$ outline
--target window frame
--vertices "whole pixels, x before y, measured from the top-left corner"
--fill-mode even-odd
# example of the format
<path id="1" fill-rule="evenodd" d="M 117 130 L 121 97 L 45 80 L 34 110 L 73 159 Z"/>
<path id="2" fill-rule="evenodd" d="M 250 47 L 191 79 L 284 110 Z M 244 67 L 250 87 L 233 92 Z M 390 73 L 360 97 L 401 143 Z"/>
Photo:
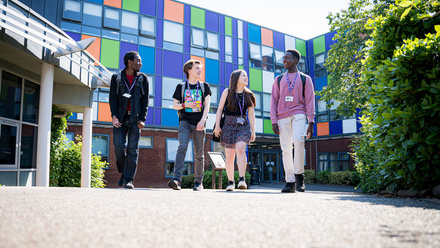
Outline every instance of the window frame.
<path id="1" fill-rule="evenodd" d="M 120 9 L 108 6 L 104 6 L 103 11 L 103 20 L 102 27 L 105 28 L 113 30 L 121 31 L 122 25 L 122 20 L 121 22 L 122 16 L 122 10 Z M 118 27 L 114 27 L 109 25 L 106 25 L 106 20 L 108 19 L 106 16 L 106 11 L 108 10 L 118 12 L 119 16 L 118 22 L 117 22 L 119 26 Z"/>
<path id="2" fill-rule="evenodd" d="M 178 143 L 178 138 L 166 138 L 165 141 L 165 152 L 166 150 L 165 157 L 165 168 L 164 166 L 165 172 L 165 178 L 172 178 L 173 176 L 172 171 L 171 173 L 167 173 L 168 168 L 168 165 L 174 164 L 175 166 L 175 159 L 173 160 L 168 159 L 168 149 L 169 143 L 168 145 L 168 140 L 177 140 Z M 188 146 L 189 149 L 192 149 L 192 159 L 185 160 L 187 159 L 185 157 L 184 162 L 184 170 L 187 165 L 188 175 L 194 174 L 194 156 L 193 143 L 193 139 L 190 139 Z M 188 153 L 184 156 L 186 157 Z"/>
<path id="3" fill-rule="evenodd" d="M 107 162 L 107 166 L 102 169 L 109 169 L 110 153 L 110 136 L 109 134 L 105 134 L 93 133 L 92 136 L 92 140 L 91 142 L 93 147 L 93 137 L 106 137 L 107 139 L 107 150 L 105 154 L 103 153 L 93 153 L 93 151 L 92 150 L 92 154 L 101 156 L 101 160 L 103 160 Z M 103 159 L 106 158 L 106 160 Z"/>
<path id="4" fill-rule="evenodd" d="M 153 144 L 154 140 L 154 137 L 152 136 L 140 136 L 140 141 L 142 137 L 143 138 L 150 138 L 151 140 L 151 146 L 147 146 L 141 145 L 139 143 L 139 148 L 143 148 L 152 149 L 154 146 L 154 142 Z"/>
<path id="5" fill-rule="evenodd" d="M 82 20 L 83 6 L 82 1 L 76 0 L 64 0 L 63 4 L 63 8 L 62 19 L 67 20 L 78 22 L 80 22 L 81 24 Z M 74 19 L 65 16 L 65 13 L 66 3 L 69 1 L 78 3 L 80 7 L 79 14 L 79 19 L 74 18 Z"/>
<path id="6" fill-rule="evenodd" d="M 143 35 L 142 36 L 155 39 L 156 37 L 156 18 L 150 16 L 139 14 L 139 35 Z M 151 19 L 153 22 L 153 28 L 154 26 L 153 34 L 149 33 L 144 33 L 143 24 L 143 20 L 144 18 Z"/>

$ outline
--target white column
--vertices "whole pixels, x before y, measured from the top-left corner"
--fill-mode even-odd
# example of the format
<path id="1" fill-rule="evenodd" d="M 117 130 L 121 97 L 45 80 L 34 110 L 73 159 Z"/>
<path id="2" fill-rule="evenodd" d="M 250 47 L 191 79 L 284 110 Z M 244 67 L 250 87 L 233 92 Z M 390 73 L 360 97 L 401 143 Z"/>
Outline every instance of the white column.
<path id="1" fill-rule="evenodd" d="M 49 187 L 50 156 L 51 132 L 51 123 L 53 90 L 54 70 L 54 66 L 51 64 L 43 62 L 41 72 L 40 100 L 39 105 L 38 130 L 37 163 L 36 182 L 36 186 Z"/>
<path id="2" fill-rule="evenodd" d="M 92 114 L 93 110 L 92 107 L 84 107 L 83 115 L 82 138 L 82 153 L 81 176 L 81 188 L 91 188 L 91 156 L 92 134 Z"/>

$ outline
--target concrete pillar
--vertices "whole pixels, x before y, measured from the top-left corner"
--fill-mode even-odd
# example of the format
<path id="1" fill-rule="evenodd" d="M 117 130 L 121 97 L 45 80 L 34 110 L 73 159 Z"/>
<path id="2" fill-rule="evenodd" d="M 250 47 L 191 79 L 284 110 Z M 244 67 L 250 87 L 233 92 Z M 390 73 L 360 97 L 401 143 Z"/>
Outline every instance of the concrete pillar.
<path id="1" fill-rule="evenodd" d="M 55 65 L 43 62 L 41 72 L 40 98 L 39 107 L 38 127 L 37 154 L 37 163 L 36 182 L 36 186 L 49 187 L 50 155 L 51 133 L 52 102 L 54 79 L 54 66 Z"/>
<path id="2" fill-rule="evenodd" d="M 91 188 L 91 161 L 92 129 L 92 114 L 93 110 L 92 107 L 83 107 L 83 115 L 82 138 L 82 153 L 81 176 L 81 188 Z"/>

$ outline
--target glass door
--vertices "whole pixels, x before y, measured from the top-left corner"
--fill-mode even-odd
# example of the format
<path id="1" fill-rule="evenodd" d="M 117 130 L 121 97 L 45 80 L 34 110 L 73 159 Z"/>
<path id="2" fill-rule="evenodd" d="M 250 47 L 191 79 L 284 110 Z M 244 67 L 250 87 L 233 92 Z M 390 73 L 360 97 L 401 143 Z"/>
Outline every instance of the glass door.
<path id="1" fill-rule="evenodd" d="M 7 122 L 0 119 L 0 169 L 6 169 L 17 168 L 18 141 L 18 124 Z"/>
<path id="2" fill-rule="evenodd" d="M 265 182 L 270 183 L 276 181 L 276 182 L 280 180 L 280 165 L 279 154 L 277 151 L 269 150 L 263 150 L 262 173 L 262 181 Z"/>

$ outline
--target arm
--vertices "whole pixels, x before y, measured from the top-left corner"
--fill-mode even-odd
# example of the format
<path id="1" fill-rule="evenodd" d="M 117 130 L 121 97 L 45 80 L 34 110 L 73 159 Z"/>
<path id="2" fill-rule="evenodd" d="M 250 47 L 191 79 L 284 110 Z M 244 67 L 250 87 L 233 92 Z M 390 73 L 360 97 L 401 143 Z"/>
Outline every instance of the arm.
<path id="1" fill-rule="evenodd" d="M 255 115 L 254 106 L 248 108 L 248 114 L 249 122 L 251 130 L 251 137 L 250 142 L 254 142 L 256 137 L 255 124 Z"/>
<path id="2" fill-rule="evenodd" d="M 313 84 L 309 76 L 306 79 L 305 97 L 306 111 L 309 125 L 307 129 L 307 139 L 311 138 L 313 134 L 313 129 L 315 113 L 315 95 L 313 87 Z"/>
<path id="3" fill-rule="evenodd" d="M 204 109 L 203 114 L 201 119 L 198 123 L 197 125 L 197 129 L 195 130 L 202 131 L 204 130 L 206 120 L 209 112 L 210 104 L 210 99 L 211 95 L 207 95 L 205 98 L 204 103 Z"/>
<path id="4" fill-rule="evenodd" d="M 146 89 L 145 94 L 141 96 L 141 100 L 140 119 L 138 122 L 138 128 L 141 129 L 145 126 L 145 123 L 147 115 L 149 103 L 149 84 L 148 79 L 145 75 L 144 77 L 143 84 L 144 89 Z"/>
<path id="5" fill-rule="evenodd" d="M 216 115 L 216 119 L 215 124 L 216 122 L 215 128 L 213 132 L 214 135 L 219 136 L 221 132 L 220 123 L 221 118 L 225 104 L 226 99 L 228 94 L 228 89 L 225 89 L 222 94 L 219 104 L 218 109 Z"/>
<path id="6" fill-rule="evenodd" d="M 272 127 L 275 134 L 279 134 L 279 129 L 277 121 L 279 120 L 277 119 L 278 113 L 278 105 L 280 97 L 280 91 L 278 85 L 278 84 L 276 77 L 272 86 L 272 90 L 270 108 L 270 116 L 272 124 Z"/>
<path id="7" fill-rule="evenodd" d="M 110 90 L 109 102 L 112 120 L 112 123 L 114 127 L 118 128 L 122 125 L 119 121 L 117 117 L 119 102 L 119 98 L 117 94 L 116 95 L 117 87 L 116 78 L 116 74 L 114 74 L 111 79 Z"/>

